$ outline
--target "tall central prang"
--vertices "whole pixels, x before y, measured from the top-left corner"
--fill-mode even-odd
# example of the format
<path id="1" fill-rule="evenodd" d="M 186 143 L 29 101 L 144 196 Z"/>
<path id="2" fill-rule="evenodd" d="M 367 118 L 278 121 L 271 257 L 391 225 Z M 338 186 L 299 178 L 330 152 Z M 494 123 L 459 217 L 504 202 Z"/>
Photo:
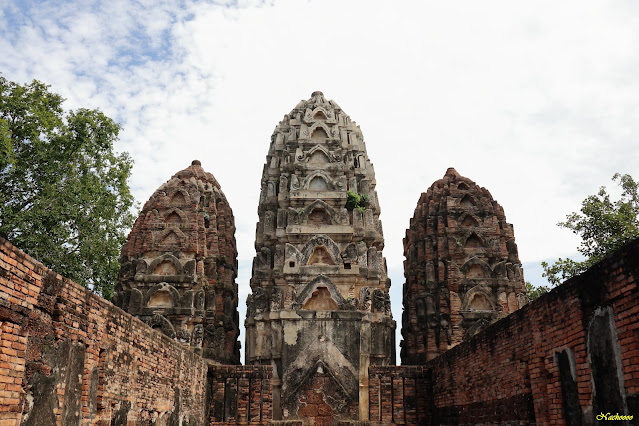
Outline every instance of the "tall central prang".
<path id="1" fill-rule="evenodd" d="M 262 177 L 255 245 L 256 251 L 251 282 L 252 293 L 247 299 L 246 339 L 246 363 L 274 365 L 273 404 L 275 419 L 355 419 L 366 420 L 368 415 L 368 369 L 370 365 L 395 365 L 394 329 L 388 293 L 390 285 L 382 252 L 384 243 L 373 167 L 367 155 L 361 131 L 333 100 L 327 101 L 322 92 L 314 92 L 309 100 L 300 102 L 279 124 L 273 133 Z"/>

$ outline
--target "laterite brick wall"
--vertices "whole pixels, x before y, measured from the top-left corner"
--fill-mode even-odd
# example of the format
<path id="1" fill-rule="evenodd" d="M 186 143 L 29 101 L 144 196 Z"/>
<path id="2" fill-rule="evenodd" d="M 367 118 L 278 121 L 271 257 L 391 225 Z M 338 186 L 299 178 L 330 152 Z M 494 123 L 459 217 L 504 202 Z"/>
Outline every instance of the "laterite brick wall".
<path id="1" fill-rule="evenodd" d="M 459 345 L 427 364 L 432 372 L 432 420 L 441 424 L 504 424 L 516 421 L 543 424 L 592 424 L 600 413 L 630 413 L 639 419 L 639 300 L 639 240 L 635 240 L 579 276 L 572 279 L 493 325 L 469 341 Z"/>
<path id="2" fill-rule="evenodd" d="M 5 241 L 0 239 L 0 425 L 184 425 L 268 423 L 271 415 L 270 367 L 210 366 L 199 356 L 83 288 L 54 273 Z M 378 367 L 370 368 L 370 424 L 593 424 L 598 414 L 634 415 L 631 425 L 639 422 L 639 239 L 578 276 L 422 366 Z"/>
<path id="3" fill-rule="evenodd" d="M 271 385 L 272 373 L 272 367 L 259 365 L 241 366 L 220 365 L 211 367 L 209 373 L 211 390 L 210 425 L 231 425 L 235 424 L 254 425 L 267 425 L 272 418 L 272 389 Z"/>
<path id="4" fill-rule="evenodd" d="M 207 364 L 201 357 L 82 287 L 54 273 L 4 240 L 0 240 L 0 425 L 179 425 L 204 425 L 205 421 Z"/>
<path id="5" fill-rule="evenodd" d="M 400 367 L 370 368 L 370 424 L 421 424 L 438 424 L 447 425 L 496 424 L 545 424 L 570 425 L 597 424 L 596 417 L 607 413 L 634 416 L 630 424 L 639 424 L 639 240 L 636 240 L 585 272 L 489 327 L 480 333 L 420 367 Z"/>
<path id="6" fill-rule="evenodd" d="M 369 367 L 369 418 L 370 424 L 404 424 L 408 425 L 423 424 L 429 424 L 429 419 L 425 417 L 428 411 L 424 409 L 429 402 L 429 392 L 427 378 L 429 374 L 429 369 L 422 366 L 390 366 L 386 367 Z"/>

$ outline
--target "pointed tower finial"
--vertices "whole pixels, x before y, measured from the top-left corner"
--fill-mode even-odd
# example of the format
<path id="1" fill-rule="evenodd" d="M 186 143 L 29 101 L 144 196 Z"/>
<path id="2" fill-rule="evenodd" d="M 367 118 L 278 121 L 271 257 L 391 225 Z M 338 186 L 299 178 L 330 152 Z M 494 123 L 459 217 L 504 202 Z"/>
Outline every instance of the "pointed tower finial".
<path id="1" fill-rule="evenodd" d="M 453 167 L 449 167 L 446 172 L 445 175 L 446 176 L 452 176 L 459 177 L 460 175 Z"/>

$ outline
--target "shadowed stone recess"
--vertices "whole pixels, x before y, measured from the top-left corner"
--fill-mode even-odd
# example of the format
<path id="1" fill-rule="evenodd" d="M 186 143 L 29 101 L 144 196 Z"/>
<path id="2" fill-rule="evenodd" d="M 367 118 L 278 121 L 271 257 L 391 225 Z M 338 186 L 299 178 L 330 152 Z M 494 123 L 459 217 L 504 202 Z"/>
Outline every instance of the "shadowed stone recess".
<path id="1" fill-rule="evenodd" d="M 120 276 L 113 299 L 113 303 L 144 321 L 152 327 L 188 346 L 206 358 L 223 364 L 239 364 L 239 319 L 237 309 L 237 255 L 233 214 L 219 184 L 212 174 L 205 172 L 199 160 L 194 160 L 191 166 L 177 173 L 167 182 L 157 189 L 144 206 L 122 250 Z"/>
<path id="2" fill-rule="evenodd" d="M 384 244 L 373 166 L 368 158 L 361 130 L 334 101 L 328 101 L 321 92 L 314 92 L 309 100 L 301 101 L 277 126 L 272 136 L 262 177 L 255 245 L 257 254 L 254 260 L 250 294 L 247 301 L 246 336 L 246 363 L 273 365 L 273 410 L 275 419 L 290 420 L 299 419 L 321 425 L 327 419 L 368 419 L 368 368 L 372 365 L 391 365 L 395 363 L 394 342 L 395 323 L 392 319 L 388 292 L 390 285 L 382 252 Z"/>
<path id="3" fill-rule="evenodd" d="M 401 354 L 402 365 L 422 364 L 477 333 L 494 321 L 511 313 L 527 303 L 523 274 L 514 237 L 513 226 L 506 221 L 503 209 L 492 197 L 489 192 L 450 167 L 443 178 L 435 182 L 426 193 L 422 193 L 404 240 L 405 270 L 405 282 L 403 292 L 403 306 Z"/>

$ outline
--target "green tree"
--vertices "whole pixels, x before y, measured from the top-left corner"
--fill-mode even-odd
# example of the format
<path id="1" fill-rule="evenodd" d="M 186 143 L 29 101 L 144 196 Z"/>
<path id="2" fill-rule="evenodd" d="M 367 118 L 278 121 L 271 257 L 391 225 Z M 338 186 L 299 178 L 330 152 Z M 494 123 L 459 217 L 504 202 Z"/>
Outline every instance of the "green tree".
<path id="1" fill-rule="evenodd" d="M 619 248 L 626 243 L 639 236 L 639 197 L 638 184 L 630 175 L 617 173 L 613 176 L 612 180 L 617 182 L 622 191 L 620 199 L 616 201 L 612 201 L 605 187 L 601 187 L 597 194 L 587 197 L 582 203 L 580 213 L 574 212 L 568 215 L 565 222 L 561 222 L 557 225 L 569 229 L 581 237 L 582 241 L 577 250 L 587 259 L 583 261 L 575 261 L 571 259 L 560 259 L 552 265 L 542 261 L 543 275 L 551 284 L 556 285 L 584 271 L 605 257 L 605 255 Z"/>
<path id="2" fill-rule="evenodd" d="M 546 286 L 534 286 L 528 281 L 525 282 L 526 288 L 526 293 L 527 297 L 531 300 L 533 300 L 550 291 L 550 288 Z"/>
<path id="3" fill-rule="evenodd" d="M 90 288 L 106 297 L 110 297 L 119 270 L 118 255 L 126 233 L 133 223 L 133 216 L 130 210 L 134 203 L 128 184 L 132 163 L 127 153 L 115 154 L 113 146 L 120 129 L 119 125 L 98 110 L 80 109 L 66 113 L 62 109 L 63 98 L 49 91 L 49 86 L 35 80 L 30 84 L 23 86 L 0 77 L 0 235 L 60 274 Z"/>

